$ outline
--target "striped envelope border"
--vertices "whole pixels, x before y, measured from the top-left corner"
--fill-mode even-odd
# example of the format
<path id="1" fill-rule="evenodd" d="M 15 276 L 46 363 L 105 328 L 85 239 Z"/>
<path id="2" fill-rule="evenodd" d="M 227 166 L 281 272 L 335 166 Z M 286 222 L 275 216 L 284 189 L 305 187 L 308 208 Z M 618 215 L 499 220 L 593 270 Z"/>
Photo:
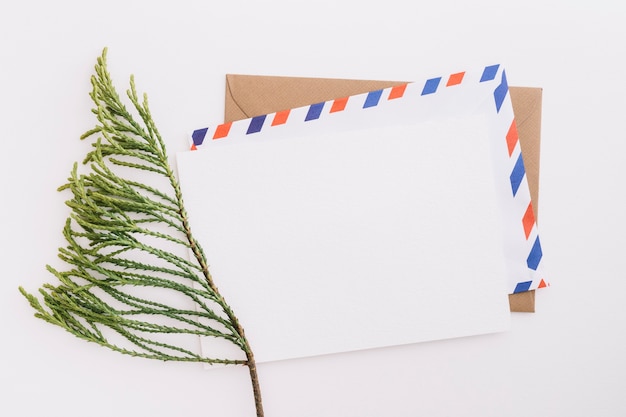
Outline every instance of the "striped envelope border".
<path id="1" fill-rule="evenodd" d="M 328 120 L 328 126 L 340 128 L 346 124 L 333 124 L 332 119 L 344 117 L 348 119 L 364 111 L 371 112 L 366 119 L 376 120 L 376 109 L 404 101 L 409 103 L 397 106 L 398 122 L 402 117 L 435 118 L 445 118 L 447 114 L 484 113 L 489 121 L 497 175 L 506 175 L 506 179 L 500 178 L 501 183 L 506 180 L 507 194 L 501 198 L 505 219 L 511 230 L 505 238 L 504 251 L 510 268 L 509 293 L 518 293 L 545 287 L 549 285 L 543 274 L 543 252 L 529 191 L 524 164 L 509 92 L 506 71 L 501 65 L 496 64 L 466 71 L 457 71 L 444 76 L 428 77 L 424 80 L 347 97 L 343 97 L 294 109 L 287 109 L 273 113 L 196 129 L 190 133 L 190 149 L 194 151 L 211 148 L 211 143 L 233 140 L 260 140 L 265 132 L 276 134 L 298 134 L 319 128 L 315 121 Z M 362 128 L 364 116 L 360 115 L 358 128 Z"/>

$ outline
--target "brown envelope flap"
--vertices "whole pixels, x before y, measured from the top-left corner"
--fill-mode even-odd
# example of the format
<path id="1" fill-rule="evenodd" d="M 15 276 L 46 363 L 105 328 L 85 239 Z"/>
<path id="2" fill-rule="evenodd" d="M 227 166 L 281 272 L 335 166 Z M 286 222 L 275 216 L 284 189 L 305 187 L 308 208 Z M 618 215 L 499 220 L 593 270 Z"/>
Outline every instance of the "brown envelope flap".
<path id="1" fill-rule="evenodd" d="M 225 122 L 249 118 L 326 101 L 368 92 L 396 85 L 406 84 L 406 82 L 337 79 L 319 78 L 238 75 L 228 74 L 226 80 Z"/>
<path id="2" fill-rule="evenodd" d="M 368 92 L 407 83 L 403 81 L 384 81 L 316 78 L 227 74 L 226 79 L 225 110 L 225 122 L 239 120 L 272 113 L 282 110 L 294 108 Z M 533 207 L 536 218 L 538 209 L 539 163 L 542 89 L 529 87 L 509 87 L 520 144 L 522 150 Z M 535 312 L 535 290 L 521 293 L 509 295 L 511 312 Z"/>

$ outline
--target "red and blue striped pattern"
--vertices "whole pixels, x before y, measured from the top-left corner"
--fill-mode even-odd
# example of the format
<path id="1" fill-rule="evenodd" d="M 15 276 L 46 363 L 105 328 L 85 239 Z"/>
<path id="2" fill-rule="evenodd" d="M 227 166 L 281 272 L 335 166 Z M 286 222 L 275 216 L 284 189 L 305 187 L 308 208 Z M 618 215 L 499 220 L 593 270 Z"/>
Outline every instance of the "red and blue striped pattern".
<path id="1" fill-rule="evenodd" d="M 468 72 L 456 72 L 446 76 L 427 78 L 420 87 L 417 83 L 411 83 L 411 96 L 417 95 L 423 99 L 437 96 L 445 90 L 462 85 L 472 87 L 474 83 L 487 86 L 492 86 L 491 95 L 494 123 L 505 126 L 506 133 L 500 138 L 508 155 L 510 170 L 508 176 L 510 187 L 510 195 L 516 208 L 514 216 L 519 212 L 519 218 L 515 220 L 519 234 L 523 236 L 527 244 L 525 263 L 529 273 L 525 275 L 521 274 L 510 289 L 511 294 L 548 286 L 542 275 L 543 252 L 539 237 L 526 177 L 526 173 L 508 89 L 508 83 L 505 70 L 499 65 L 489 65 L 471 76 L 466 76 Z M 266 130 L 292 123 L 310 123 L 325 117 L 345 112 L 349 105 L 363 110 L 374 108 L 385 102 L 389 102 L 405 98 L 410 84 L 404 84 L 399 86 L 348 97 L 339 98 L 325 102 L 315 103 L 300 109 L 288 109 L 271 114 L 257 116 L 249 119 L 221 124 L 212 129 L 207 127 L 194 130 L 191 135 L 191 150 L 201 148 L 207 139 L 218 140 L 228 138 L 235 124 L 241 125 L 238 131 L 247 135 L 253 135 Z"/>

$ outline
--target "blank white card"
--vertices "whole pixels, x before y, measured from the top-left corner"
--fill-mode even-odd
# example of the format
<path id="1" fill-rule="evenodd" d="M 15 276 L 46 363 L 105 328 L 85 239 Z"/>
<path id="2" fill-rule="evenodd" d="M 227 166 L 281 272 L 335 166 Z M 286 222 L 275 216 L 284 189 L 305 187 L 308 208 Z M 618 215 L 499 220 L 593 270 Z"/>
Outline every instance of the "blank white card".
<path id="1" fill-rule="evenodd" d="M 214 280 L 240 320 L 259 362 L 391 346 L 503 331 L 508 328 L 509 314 L 504 260 L 487 122 L 484 117 L 468 117 L 357 130 L 333 131 L 287 137 L 260 136 L 254 140 L 225 140 L 198 151 L 178 153 L 178 168 L 185 203 L 189 214 L 193 233 L 204 248 Z"/>

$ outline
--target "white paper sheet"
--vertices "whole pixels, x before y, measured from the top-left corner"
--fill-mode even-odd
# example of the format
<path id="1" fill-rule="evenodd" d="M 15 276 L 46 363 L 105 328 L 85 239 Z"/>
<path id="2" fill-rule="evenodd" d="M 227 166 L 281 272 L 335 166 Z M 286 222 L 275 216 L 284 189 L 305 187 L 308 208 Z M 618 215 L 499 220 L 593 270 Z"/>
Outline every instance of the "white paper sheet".
<path id="1" fill-rule="evenodd" d="M 178 170 L 193 232 L 205 250 L 214 280 L 244 326 L 258 362 L 293 358 L 504 331 L 508 328 L 509 317 L 505 268 L 487 118 L 483 115 L 416 123 L 410 120 L 379 128 L 369 119 L 367 129 L 309 129 L 305 135 L 264 134 L 256 137 L 212 143 L 206 150 L 178 154 Z"/>

